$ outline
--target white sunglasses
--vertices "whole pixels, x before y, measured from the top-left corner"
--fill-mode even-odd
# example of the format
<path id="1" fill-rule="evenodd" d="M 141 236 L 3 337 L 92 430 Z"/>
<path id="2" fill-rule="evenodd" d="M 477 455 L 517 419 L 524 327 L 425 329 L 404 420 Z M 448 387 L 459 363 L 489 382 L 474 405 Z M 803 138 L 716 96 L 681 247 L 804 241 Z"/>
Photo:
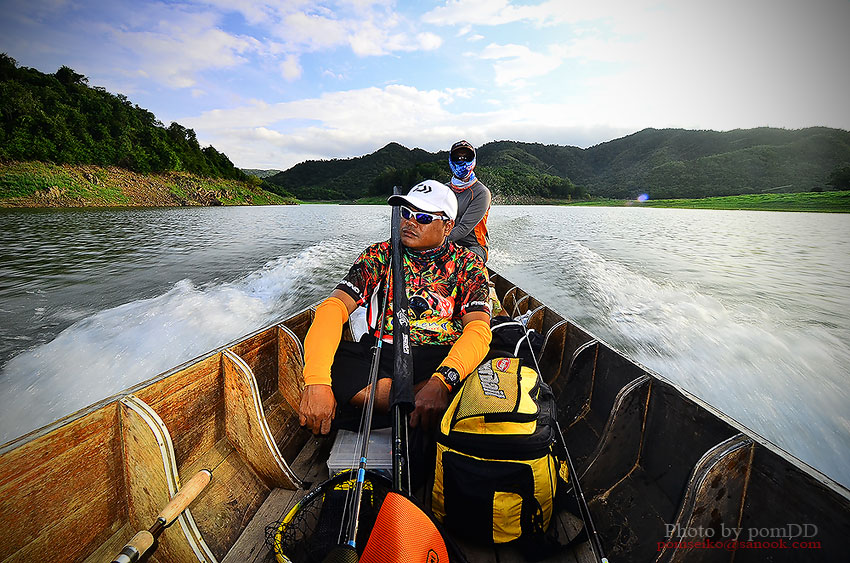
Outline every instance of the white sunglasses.
<path id="1" fill-rule="evenodd" d="M 404 206 L 400 206 L 401 211 L 401 215 L 405 220 L 409 220 L 414 217 L 416 222 L 423 225 L 427 225 L 431 223 L 436 219 L 444 220 L 448 220 L 448 217 L 440 214 L 435 214 L 419 211 L 414 211 Z"/>

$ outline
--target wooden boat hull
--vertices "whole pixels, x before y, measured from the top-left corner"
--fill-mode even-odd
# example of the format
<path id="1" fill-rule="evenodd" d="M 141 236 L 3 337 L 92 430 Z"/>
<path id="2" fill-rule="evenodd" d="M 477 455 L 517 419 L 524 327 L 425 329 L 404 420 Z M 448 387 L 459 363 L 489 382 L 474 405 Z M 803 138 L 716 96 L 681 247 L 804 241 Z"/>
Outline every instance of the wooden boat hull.
<path id="1" fill-rule="evenodd" d="M 108 561 L 137 530 L 146 529 L 182 483 L 203 467 L 213 470 L 213 480 L 178 521 L 163 534 L 151 561 L 260 561 L 266 557 L 261 530 L 303 493 L 303 487 L 326 475 L 327 439 L 317 439 L 298 426 L 297 407 L 301 390 L 302 342 L 315 312 L 311 307 L 276 325 L 250 335 L 0 447 L 0 561 L 64 560 L 71 561 Z M 806 561 L 814 555 L 844 560 L 844 539 L 850 536 L 850 492 L 652 372 L 629 360 L 495 273 L 492 278 L 505 308 L 513 315 L 529 314 L 529 325 L 547 336 L 540 361 L 545 378 L 558 395 L 559 417 L 606 553 L 612 561 Z M 779 541 L 773 531 L 799 531 L 799 542 L 820 542 L 817 550 L 674 546 L 667 541 Z M 482 547 L 470 553 L 472 560 L 493 560 L 497 553 Z M 555 560 L 586 559 L 586 551 L 559 555 Z M 512 560 L 508 550 L 497 554 L 500 561 Z"/>

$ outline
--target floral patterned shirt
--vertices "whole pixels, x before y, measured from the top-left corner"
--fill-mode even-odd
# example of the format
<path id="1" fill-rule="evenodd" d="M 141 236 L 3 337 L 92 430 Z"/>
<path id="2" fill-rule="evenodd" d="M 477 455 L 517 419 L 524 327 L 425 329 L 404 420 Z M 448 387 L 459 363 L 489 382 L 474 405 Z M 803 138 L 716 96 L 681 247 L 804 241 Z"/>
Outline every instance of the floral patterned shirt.
<path id="1" fill-rule="evenodd" d="M 461 319 L 467 313 L 477 311 L 491 313 L 488 299 L 489 289 L 483 261 L 471 251 L 447 241 L 442 247 L 425 251 L 415 251 L 404 247 L 402 255 L 409 304 L 408 317 L 411 322 L 410 336 L 412 345 L 451 345 L 461 336 L 463 326 Z M 372 244 L 361 254 L 337 288 L 347 293 L 358 305 L 367 306 L 369 325 L 377 337 L 377 321 L 383 301 L 384 287 L 389 287 L 387 310 L 384 320 L 385 339 L 391 343 L 393 311 L 390 265 L 391 247 L 389 241 Z"/>

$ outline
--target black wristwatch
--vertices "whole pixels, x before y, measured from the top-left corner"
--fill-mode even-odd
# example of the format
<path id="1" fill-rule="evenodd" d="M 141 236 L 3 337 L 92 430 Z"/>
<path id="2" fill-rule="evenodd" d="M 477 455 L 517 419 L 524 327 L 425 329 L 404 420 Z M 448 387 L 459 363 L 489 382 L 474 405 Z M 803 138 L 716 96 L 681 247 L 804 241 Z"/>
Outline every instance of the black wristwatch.
<path id="1" fill-rule="evenodd" d="M 445 383 L 449 386 L 449 390 L 452 391 L 460 384 L 460 376 L 459 372 L 455 369 L 447 366 L 441 366 L 435 371 L 442 375 Z"/>

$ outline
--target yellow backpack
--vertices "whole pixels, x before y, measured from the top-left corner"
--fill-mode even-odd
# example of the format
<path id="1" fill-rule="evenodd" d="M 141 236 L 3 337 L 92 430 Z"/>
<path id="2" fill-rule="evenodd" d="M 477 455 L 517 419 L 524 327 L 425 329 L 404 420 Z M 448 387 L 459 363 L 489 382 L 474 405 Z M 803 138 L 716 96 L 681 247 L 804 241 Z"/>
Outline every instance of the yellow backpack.
<path id="1" fill-rule="evenodd" d="M 551 519 L 558 478 L 567 479 L 566 463 L 561 455 L 555 420 L 557 410 L 552 392 L 533 369 L 522 366 L 519 358 L 497 358 L 484 363 L 465 380 L 443 417 L 437 439 L 436 473 L 432 496 L 432 510 L 436 518 L 455 534 L 478 542 L 501 544 L 521 539 L 539 539 L 545 534 Z"/>

